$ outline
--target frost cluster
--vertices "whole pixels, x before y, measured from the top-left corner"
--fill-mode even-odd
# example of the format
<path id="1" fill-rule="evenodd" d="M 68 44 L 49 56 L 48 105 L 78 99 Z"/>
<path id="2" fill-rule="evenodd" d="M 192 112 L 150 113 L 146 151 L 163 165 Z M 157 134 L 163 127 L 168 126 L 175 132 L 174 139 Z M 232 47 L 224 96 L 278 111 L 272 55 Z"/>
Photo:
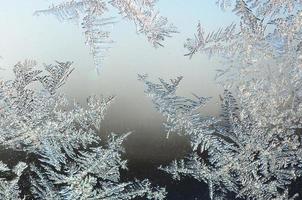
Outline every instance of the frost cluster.
<path id="1" fill-rule="evenodd" d="M 221 117 L 203 116 L 198 109 L 206 104 L 209 98 L 197 97 L 193 99 L 177 96 L 176 90 L 182 77 L 167 82 L 160 79 L 160 83 L 154 83 L 148 80 L 147 75 L 140 75 L 139 79 L 143 81 L 146 88 L 145 93 L 151 97 L 155 106 L 167 119 L 165 126 L 168 132 L 175 132 L 187 136 L 191 141 L 193 153 L 183 160 L 173 162 L 170 166 L 159 168 L 171 174 L 175 179 L 179 179 L 183 176 L 190 176 L 208 184 L 211 199 L 225 199 L 231 194 L 243 199 L 295 199 L 299 194 L 291 194 L 289 190 L 290 184 L 302 175 L 302 148 L 301 144 L 302 96 L 302 53 L 301 48 L 302 28 L 302 0 L 218 0 L 217 4 L 225 10 L 231 9 L 239 18 L 239 22 L 209 33 L 205 32 L 200 22 L 195 37 L 187 40 L 185 46 L 188 50 L 187 56 L 193 57 L 197 52 L 202 52 L 221 61 L 222 68 L 217 71 L 217 80 L 225 90 L 221 98 Z"/>
<path id="2" fill-rule="evenodd" d="M 39 10 L 34 13 L 38 15 L 42 14 L 47 15 L 54 15 L 61 21 L 73 21 L 77 23 L 82 27 L 86 40 L 86 44 L 90 47 L 90 51 L 94 59 L 94 60 L 98 73 L 101 67 L 103 58 L 111 47 L 113 42 L 110 35 L 110 29 L 116 21 L 114 16 L 109 17 L 105 17 L 105 14 L 111 10 L 111 7 L 117 9 L 122 18 L 132 21 L 135 24 L 137 33 L 145 35 L 150 43 L 155 47 L 163 46 L 162 43 L 166 37 L 170 37 L 172 33 L 176 33 L 176 28 L 168 22 L 167 18 L 160 16 L 158 11 L 154 8 L 157 0 L 67 0 L 57 5 L 53 5 L 49 8 L 45 10 Z"/>
<path id="3" fill-rule="evenodd" d="M 70 104 L 66 97 L 57 90 L 65 83 L 72 70 L 72 62 L 57 62 L 52 65 L 45 65 L 45 70 L 38 70 L 35 61 L 27 61 L 16 64 L 13 69 L 15 78 L 11 80 L 1 80 L 0 85 L 0 146 L 14 151 L 23 152 L 24 158 L 14 166 L 9 166 L 0 161 L 0 199 L 10 200 L 23 199 L 75 200 L 116 199 L 132 199 L 136 197 L 143 197 L 147 199 L 163 199 L 165 195 L 165 188 L 153 187 L 148 180 L 128 182 L 121 182 L 120 170 L 127 169 L 126 165 L 127 161 L 122 158 L 123 149 L 122 144 L 124 140 L 130 133 L 119 135 L 111 134 L 105 145 L 101 145 L 99 135 L 100 125 L 108 106 L 112 102 L 113 97 L 106 98 L 95 96 L 88 97 L 86 106 L 82 106 L 76 103 Z M 20 186 L 20 179 L 21 175 L 23 180 L 28 180 L 30 187 L 30 192 Z"/>

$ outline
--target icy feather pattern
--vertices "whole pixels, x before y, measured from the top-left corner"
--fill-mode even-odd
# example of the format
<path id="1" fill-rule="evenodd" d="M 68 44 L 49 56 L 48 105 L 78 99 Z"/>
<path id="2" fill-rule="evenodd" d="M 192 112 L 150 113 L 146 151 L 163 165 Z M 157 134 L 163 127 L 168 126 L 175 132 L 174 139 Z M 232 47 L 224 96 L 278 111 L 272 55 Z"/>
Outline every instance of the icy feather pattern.
<path id="1" fill-rule="evenodd" d="M 93 57 L 97 72 L 99 73 L 103 60 L 111 46 L 113 42 L 110 36 L 110 30 L 114 23 L 115 23 L 114 18 L 106 18 L 102 16 L 107 10 L 107 4 L 101 0 L 86 0 L 78 1 L 70 0 L 62 3 L 58 5 L 52 5 L 49 9 L 36 11 L 34 14 L 37 15 L 45 14 L 43 15 L 54 15 L 61 21 L 72 21 L 80 25 L 83 30 L 83 33 L 85 37 L 86 43 L 90 47 L 90 52 Z"/>
<path id="2" fill-rule="evenodd" d="M 20 200 L 23 198 L 20 198 L 20 192 L 18 184 L 18 182 L 23 171 L 27 166 L 25 163 L 21 162 L 18 163 L 12 170 L 7 167 L 8 166 L 1 161 L 0 162 L 0 172 L 2 175 L 4 171 L 6 175 L 7 174 L 9 173 L 9 175 L 13 174 L 14 178 L 11 180 L 6 180 L 6 178 L 1 176 L 0 181 L 0 199 L 11 200 Z"/>
<path id="3" fill-rule="evenodd" d="M 53 151 L 44 151 L 41 155 L 42 159 L 39 160 L 43 163 L 41 169 L 39 169 L 32 165 L 32 171 L 36 173 L 37 178 L 32 178 L 32 191 L 38 199 L 50 199 L 55 197 L 59 199 L 131 199 L 138 197 L 145 197 L 148 199 L 164 199 L 165 195 L 165 190 L 162 188 L 153 188 L 148 180 L 120 183 L 120 169 L 126 169 L 126 161 L 121 158 L 120 152 L 123 151 L 121 145 L 123 141 L 128 134 L 119 137 L 112 135 L 110 139 L 108 148 L 103 148 L 99 147 L 95 148 L 90 148 L 89 151 L 79 151 L 76 156 L 63 161 L 59 164 L 51 159 Z M 61 186 L 58 190 L 54 185 Z M 42 175 L 41 170 L 42 170 L 47 171 Z"/>
<path id="4" fill-rule="evenodd" d="M 148 40 L 154 47 L 163 46 L 161 41 L 164 41 L 165 37 L 170 37 L 172 33 L 176 32 L 175 26 L 169 24 L 166 18 L 159 15 L 159 13 L 153 8 L 157 0 L 112 0 L 108 3 L 117 8 L 122 16 L 134 22 L 137 28 L 137 32 L 147 35 Z"/>
<path id="5" fill-rule="evenodd" d="M 82 106 L 76 103 L 72 105 L 63 94 L 59 94 L 59 89 L 63 86 L 72 71 L 71 62 L 56 62 L 56 64 L 44 66 L 45 70 L 37 70 L 37 65 L 35 61 L 25 61 L 14 66 L 15 79 L 2 81 L 0 87 L 0 145 L 10 150 L 24 152 L 26 158 L 11 170 L 4 163 L 0 162 L 0 176 L 4 175 L 3 179 L 0 179 L 0 199 L 21 199 L 19 194 L 24 193 L 32 199 L 66 200 L 70 199 L 132 199 L 136 197 L 141 197 L 149 199 L 164 199 L 166 193 L 164 188 L 152 187 L 148 180 L 128 182 L 124 183 L 120 180 L 120 169 L 126 169 L 126 161 L 121 157 L 123 152 L 122 143 L 130 133 L 119 135 L 111 134 L 108 138 L 107 145 L 101 145 L 99 136 L 100 126 L 107 108 L 115 97 L 104 98 L 97 96 L 92 96 L 87 99 L 87 106 Z M 19 188 L 19 179 L 21 174 L 30 179 L 31 190 L 26 192 Z M 15 174 L 15 178 L 4 177 L 8 173 Z M 27 167 L 26 173 L 22 172 Z"/>
<path id="6" fill-rule="evenodd" d="M 86 40 L 86 44 L 90 47 L 90 51 L 93 57 L 98 73 L 102 65 L 102 62 L 113 42 L 110 36 L 110 31 L 108 28 L 112 27 L 115 22 L 114 17 L 104 17 L 110 6 L 117 9 L 122 18 L 132 21 L 136 27 L 137 33 L 144 34 L 148 40 L 154 47 L 163 46 L 162 42 L 164 41 L 166 37 L 171 37 L 171 33 L 176 33 L 176 28 L 171 24 L 169 24 L 167 18 L 160 16 L 158 12 L 155 9 L 156 0 L 69 0 L 58 5 L 52 5 L 49 9 L 36 11 L 35 15 L 45 14 L 46 15 L 54 15 L 61 21 L 74 21 L 81 24 Z"/>
<path id="7" fill-rule="evenodd" d="M 209 118 L 200 116 L 196 111 L 200 107 L 205 105 L 205 103 L 210 99 L 196 96 L 198 95 L 194 95 L 196 99 L 194 100 L 184 97 L 176 96 L 175 92 L 182 78 L 183 77 L 179 77 L 170 81 L 170 83 L 163 81 L 165 80 L 160 79 L 161 84 L 156 84 L 148 81 L 146 75 L 139 75 L 139 79 L 145 83 L 146 87 L 145 93 L 152 98 L 153 103 L 158 111 L 162 113 L 166 118 L 167 116 L 167 121 L 164 125 L 166 129 L 168 134 L 175 132 L 179 134 L 185 133 L 193 136 L 194 134 L 197 138 L 192 139 L 192 146 L 197 149 L 199 142 L 195 143 L 204 135 L 211 135 L 211 130 L 207 130 L 207 127 L 211 126 L 213 122 L 213 118 Z M 202 132 L 198 131 L 202 130 Z"/>
<path id="8" fill-rule="evenodd" d="M 299 136 L 294 129 L 285 129 L 281 132 L 276 132 L 273 128 L 259 126 L 246 111 L 239 108 L 235 99 L 231 93 L 226 90 L 222 98 L 222 115 L 218 118 L 205 117 L 196 111 L 197 107 L 206 103 L 204 99 L 199 97 L 198 101 L 180 97 L 175 94 L 175 90 L 179 79 L 174 80 L 169 84 L 161 80 L 161 84 L 156 84 L 148 81 L 146 76 L 140 76 L 146 87 L 145 91 L 152 99 L 155 106 L 167 119 L 167 124 L 168 132 L 171 131 L 187 135 L 191 141 L 194 152 L 185 159 L 179 161 L 175 161 L 169 166 L 159 168 L 171 174 L 175 179 L 179 179 L 183 176 L 190 176 L 200 181 L 206 182 L 209 186 L 210 195 L 211 199 L 225 199 L 229 192 L 235 193 L 237 198 L 252 199 L 289 199 L 288 192 L 288 187 L 291 182 L 301 175 L 301 171 L 302 151 Z M 296 194 L 290 198 L 296 197 Z"/>
<path id="9" fill-rule="evenodd" d="M 177 113 L 183 113 L 183 107 L 191 107 L 195 104 L 187 105 L 188 100 L 175 104 L 169 99 L 186 99 L 175 94 L 176 85 L 170 85 L 161 80 L 161 84 L 156 84 L 147 80 L 147 76 L 139 76 L 145 84 L 146 94 L 150 96 L 156 108 L 167 118 L 167 122 L 173 121 L 169 129 L 187 135 L 192 142 L 193 153 L 183 160 L 174 162 L 169 166 L 159 168 L 171 174 L 175 179 L 179 179 L 183 176 L 190 176 L 209 185 L 210 199 L 226 199 L 228 194 L 233 193 L 237 198 L 250 199 L 295 199 L 299 194 L 289 194 L 289 185 L 295 180 L 302 175 L 301 166 L 301 110 L 302 79 L 301 68 L 301 37 L 302 7 L 301 1 L 293 1 L 279 0 L 275 1 L 241 0 L 218 0 L 218 5 L 225 10 L 231 8 L 240 18 L 240 24 L 233 24 L 210 33 L 205 33 L 200 22 L 195 37 L 187 40 L 185 46 L 189 51 L 187 55 L 191 57 L 200 51 L 212 56 L 218 56 L 224 68 L 218 70 L 216 79 L 226 88 L 224 94 L 221 98 L 222 103 L 221 116 L 213 119 L 208 123 L 207 118 L 201 117 L 200 113 L 189 111 L 191 117 L 184 117 Z M 173 88 L 171 94 L 167 88 Z M 199 126 L 207 122 L 208 126 Z"/>
<path id="10" fill-rule="evenodd" d="M 228 89 L 232 89 L 240 98 L 240 102 L 244 108 L 248 109 L 255 119 L 264 126 L 274 126 L 299 127 L 301 116 L 302 72 L 301 67 L 301 39 L 302 7 L 302 2 L 281 0 L 273 1 L 244 0 L 232 1 L 218 1 L 225 9 L 230 8 L 241 18 L 239 26 L 232 25 L 224 29 L 205 34 L 200 23 L 195 38 L 189 39 L 185 46 L 190 51 L 187 55 L 192 56 L 199 51 L 207 53 L 205 54 L 220 56 L 223 67 L 217 71 L 217 80 Z M 271 103 L 266 103 L 269 98 Z"/>
<path id="11" fill-rule="evenodd" d="M 232 24 L 226 27 L 227 28 L 222 28 L 215 32 L 212 32 L 206 35 L 205 34 L 204 30 L 202 28 L 200 23 L 198 23 L 197 30 L 197 34 L 196 34 L 194 39 L 188 39 L 186 45 L 185 43 L 185 47 L 190 51 L 186 55 L 191 57 L 197 52 L 201 50 L 201 49 L 209 54 L 209 56 L 210 56 L 215 53 L 227 53 L 229 50 L 224 49 L 225 46 L 230 44 L 228 43 L 237 37 L 236 33 L 234 33 L 236 26 L 235 24 Z"/>

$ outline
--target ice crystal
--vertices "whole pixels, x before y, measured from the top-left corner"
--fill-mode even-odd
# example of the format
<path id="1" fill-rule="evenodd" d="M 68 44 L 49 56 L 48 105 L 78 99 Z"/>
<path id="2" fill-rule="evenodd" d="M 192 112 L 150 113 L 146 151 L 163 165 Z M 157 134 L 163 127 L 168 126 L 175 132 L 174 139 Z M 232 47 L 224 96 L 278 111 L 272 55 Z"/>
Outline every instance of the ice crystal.
<path id="1" fill-rule="evenodd" d="M 171 24 L 169 24 L 167 18 L 160 16 L 155 7 L 156 0 L 69 0 L 57 5 L 52 5 L 49 9 L 36 11 L 35 14 L 38 15 L 43 14 L 47 15 L 51 14 L 56 16 L 60 21 L 74 21 L 81 24 L 86 40 L 86 44 L 90 47 L 90 51 L 93 56 L 97 70 L 100 70 L 104 56 L 106 56 L 106 52 L 110 49 L 113 42 L 110 36 L 110 31 L 108 28 L 112 27 L 115 22 L 114 17 L 105 18 L 104 16 L 110 7 L 116 8 L 119 12 L 122 18 L 132 21 L 135 25 L 138 33 L 145 35 L 150 43 L 155 47 L 161 46 L 166 37 L 170 37 L 172 33 L 176 33 L 176 28 Z"/>
<path id="2" fill-rule="evenodd" d="M 10 200 L 21 200 L 20 196 L 20 192 L 18 184 L 18 182 L 23 171 L 27 166 L 25 163 L 21 162 L 18 163 L 12 170 L 8 168 L 8 166 L 1 161 L 0 162 L 0 173 L 2 174 L 3 172 L 12 174 L 15 176 L 14 178 L 10 180 L 6 180 L 6 178 L 2 177 L 0 179 L 0 197 L 1 199 Z"/>
<path id="3" fill-rule="evenodd" d="M 166 126 L 168 133 L 172 131 L 178 133 L 188 136 L 191 141 L 193 153 L 183 160 L 175 161 L 169 166 L 159 168 L 171 174 L 175 179 L 179 179 L 183 176 L 190 176 L 200 181 L 204 181 L 209 185 L 210 195 L 211 199 L 224 199 L 231 192 L 235 193 L 237 198 L 254 199 L 289 199 L 288 192 L 288 187 L 291 182 L 301 175 L 301 170 L 302 152 L 300 138 L 295 129 L 284 129 L 278 133 L 274 128 L 260 126 L 253 119 L 245 109 L 239 108 L 236 100 L 230 92 L 226 90 L 222 98 L 222 115 L 218 118 L 202 116 L 197 109 L 206 103 L 207 98 L 197 97 L 197 100 L 192 100 L 184 97 L 176 96 L 175 91 L 180 79 L 172 80 L 170 84 L 161 80 L 161 84 L 153 83 L 147 80 L 146 76 L 140 76 L 140 80 L 144 81 L 146 88 L 146 92 L 152 99 L 155 106 L 167 119 Z M 297 196 L 291 196 L 292 199 Z"/>
<path id="4" fill-rule="evenodd" d="M 0 199 L 20 199 L 21 190 L 32 198 L 39 199 L 130 199 L 137 197 L 144 197 L 148 199 L 163 199 L 165 195 L 165 189 L 157 187 L 152 187 L 148 180 L 128 182 L 121 182 L 120 170 L 126 169 L 126 160 L 121 158 L 123 151 L 122 144 L 124 140 L 130 133 L 119 135 L 111 134 L 107 142 L 107 146 L 101 145 L 99 135 L 100 125 L 108 106 L 112 102 L 113 97 L 105 98 L 97 96 L 92 96 L 87 99 L 87 106 L 82 106 L 74 102 L 72 106 L 64 95 L 59 93 L 59 89 L 66 81 L 72 70 L 72 62 L 57 62 L 53 65 L 45 65 L 45 70 L 39 70 L 35 61 L 27 61 L 16 64 L 13 69 L 15 76 L 14 80 L 2 80 L 0 87 L 0 142 L 1 146 L 14 151 L 19 151 L 27 154 L 26 158 L 11 170 L 4 164 L 0 162 L 1 175 L 10 171 L 18 176 L 13 179 L 6 177 L 0 180 Z M 31 191 L 25 191 L 20 188 L 18 182 L 21 174 L 30 179 Z M 27 172 L 22 174 L 23 169 L 28 167 L 24 162 L 29 165 Z"/>
<path id="5" fill-rule="evenodd" d="M 240 17 L 240 23 L 236 29 L 235 24 L 229 26 L 207 34 L 203 30 L 200 23 L 198 26 L 198 30 L 195 38 L 189 39 L 185 46 L 190 51 L 187 55 L 192 56 L 199 51 L 220 56 L 223 66 L 217 73 L 217 79 L 222 85 L 228 89 L 232 89 L 240 98 L 240 102 L 263 126 L 285 126 L 289 128 L 294 126 L 299 127 L 301 116 L 301 88 L 302 84 L 301 73 L 301 51 L 300 46 L 302 14 L 301 15 L 302 2 L 281 0 L 277 1 L 240 0 L 236 1 L 227 1 L 223 0 L 218 2 L 225 8 L 231 7 L 236 14 Z"/>
<path id="6" fill-rule="evenodd" d="M 120 137 L 112 135 L 107 149 L 99 147 L 95 148 L 90 148 L 89 151 L 80 151 L 74 156 L 68 160 L 64 159 L 53 159 L 62 153 L 59 149 L 55 149 L 52 145 L 48 146 L 50 142 L 46 143 L 45 148 L 40 154 L 40 160 L 42 164 L 41 169 L 39 169 L 35 166 L 31 166 L 32 170 L 36 174 L 37 178 L 33 178 L 32 183 L 32 190 L 35 196 L 39 199 L 95 199 L 132 199 L 136 197 L 142 197 L 146 196 L 147 199 L 163 199 L 165 196 L 165 191 L 161 188 L 152 188 L 149 180 L 120 183 L 120 169 L 126 169 L 126 161 L 121 158 L 120 152 L 123 151 L 121 145 L 124 139 L 129 134 L 126 134 Z M 59 189 L 55 188 L 54 185 L 62 185 Z M 41 170 L 47 172 L 43 174 Z"/>
<path id="7" fill-rule="evenodd" d="M 174 80 L 170 84 L 160 80 L 161 84 L 156 84 L 147 80 L 147 76 L 140 76 L 146 87 L 146 92 L 152 99 L 155 106 L 167 119 L 168 133 L 172 131 L 186 135 L 191 141 L 194 152 L 185 159 L 174 162 L 169 166 L 159 168 L 171 174 L 175 179 L 179 179 L 183 176 L 190 176 L 208 184 L 211 199 L 226 199 L 230 192 L 235 194 L 237 198 L 250 199 L 294 199 L 299 194 L 289 194 L 289 185 L 301 175 L 301 118 L 302 105 L 301 42 L 301 1 L 288 1 L 284 0 L 276 1 L 240 0 L 219 0 L 218 5 L 225 10 L 232 8 L 232 11 L 240 17 L 239 24 L 234 23 L 224 28 L 208 33 L 203 30 L 200 22 L 197 27 L 197 33 L 194 38 L 187 40 L 185 47 L 190 51 L 186 55 L 191 57 L 198 52 L 203 52 L 211 56 L 218 56 L 224 68 L 218 70 L 216 78 L 225 89 L 224 95 L 221 97 L 222 105 L 220 117 L 205 117 L 195 109 L 206 102 L 200 103 L 200 97 L 195 100 L 177 96 L 175 92 L 179 82 Z"/>

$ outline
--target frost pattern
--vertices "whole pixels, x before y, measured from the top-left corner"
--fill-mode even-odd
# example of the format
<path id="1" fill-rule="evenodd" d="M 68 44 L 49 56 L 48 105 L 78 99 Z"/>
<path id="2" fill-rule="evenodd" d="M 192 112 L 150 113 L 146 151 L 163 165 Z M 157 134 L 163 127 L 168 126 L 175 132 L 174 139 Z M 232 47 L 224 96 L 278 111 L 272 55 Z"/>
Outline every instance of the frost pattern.
<path id="1" fill-rule="evenodd" d="M 199 51 L 204 52 L 210 55 L 216 55 L 220 57 L 224 67 L 217 71 L 217 78 L 218 82 L 223 84 L 226 88 L 234 91 L 236 96 L 240 96 L 240 104 L 247 109 L 255 117 L 256 121 L 264 126 L 283 127 L 289 128 L 294 126 L 299 127 L 301 116 L 301 97 L 302 93 L 301 88 L 302 84 L 301 55 L 301 26 L 302 20 L 301 1 L 261 1 L 253 0 L 246 1 L 241 0 L 237 1 L 218 1 L 224 4 L 231 3 L 233 10 L 241 19 L 238 28 L 233 24 L 229 26 L 207 34 L 204 31 L 199 23 L 195 38 L 189 39 L 185 45 L 189 51 L 188 55 L 192 56 Z"/>
<path id="2" fill-rule="evenodd" d="M 27 61 L 16 64 L 13 69 L 16 77 L 12 80 L 2 80 L 0 86 L 0 145 L 11 150 L 24 152 L 26 158 L 11 170 L 4 163 L 0 162 L 1 176 L 9 172 L 17 176 L 12 179 L 5 177 L 0 180 L 0 199 L 21 199 L 20 192 L 26 192 L 19 188 L 18 182 L 21 175 L 27 177 L 30 181 L 31 190 L 27 195 L 35 199 L 80 199 L 132 199 L 136 197 L 143 197 L 149 199 L 165 199 L 165 188 L 153 187 L 148 180 L 128 182 L 120 182 L 120 170 L 126 169 L 126 160 L 122 159 L 121 155 L 124 151 L 122 147 L 123 140 L 131 133 L 119 135 L 111 134 L 106 145 L 101 145 L 98 135 L 100 131 L 100 125 L 108 106 L 113 101 L 113 97 L 105 98 L 97 96 L 92 96 L 87 99 L 87 106 L 82 106 L 76 103 L 70 104 L 66 97 L 57 91 L 66 81 L 72 70 L 72 62 L 57 62 L 52 65 L 45 65 L 45 70 L 39 70 L 35 61 Z M 22 173 L 26 167 L 26 173 Z"/>
<path id="3" fill-rule="evenodd" d="M 185 135 L 189 137 L 194 152 L 185 159 L 179 161 L 175 161 L 169 166 L 159 168 L 173 175 L 174 178 L 179 180 L 182 176 L 190 176 L 200 181 L 204 181 L 209 185 L 210 195 L 211 199 L 225 199 L 229 192 L 235 193 L 237 198 L 252 199 L 289 199 L 288 192 L 288 185 L 294 180 L 301 175 L 301 171 L 302 153 L 300 136 L 295 129 L 284 129 L 278 133 L 275 128 L 259 126 L 253 119 L 245 109 L 240 109 L 233 95 L 227 89 L 222 98 L 222 112 L 221 117 L 217 118 L 204 116 L 198 112 L 198 108 L 205 105 L 209 98 L 205 98 L 197 96 L 193 99 L 177 96 L 175 92 L 180 79 L 172 80 L 170 84 L 160 79 L 161 84 L 152 83 L 146 79 L 146 76 L 140 76 L 140 80 L 144 81 L 146 88 L 146 93 L 151 97 L 156 109 L 166 117 L 167 121 L 165 125 L 168 133 L 172 132 Z"/>
<path id="4" fill-rule="evenodd" d="M 1 177 L 0 180 L 0 197 L 1 199 L 10 200 L 21 200 L 21 198 L 19 198 L 20 194 L 19 185 L 18 187 L 18 182 L 22 173 L 27 166 L 25 163 L 21 162 L 18 163 L 12 170 L 8 168 L 8 166 L 1 161 L 0 162 L 0 172 L 1 174 L 4 173 L 11 175 L 12 173 L 15 177 L 11 180 L 6 180 L 5 178 Z"/>
<path id="5" fill-rule="evenodd" d="M 137 33 L 145 35 L 150 43 L 155 47 L 163 46 L 162 43 L 166 37 L 171 37 L 171 34 L 176 33 L 176 28 L 171 24 L 169 24 L 167 18 L 160 16 L 158 11 L 155 10 L 155 4 L 157 0 L 69 0 L 56 5 L 52 5 L 49 9 L 36 11 L 35 15 L 45 14 L 46 15 L 54 15 L 61 21 L 72 21 L 81 25 L 86 39 L 86 44 L 90 47 L 90 51 L 94 59 L 94 60 L 98 73 L 102 65 L 103 58 L 107 55 L 108 50 L 111 48 L 113 41 L 110 36 L 110 29 L 116 22 L 114 17 L 103 17 L 109 11 L 109 7 L 116 8 L 123 19 L 127 19 L 133 22 L 136 27 Z"/>
<path id="6" fill-rule="evenodd" d="M 206 33 L 200 22 L 197 27 L 197 33 L 194 38 L 188 39 L 184 46 L 188 49 L 187 56 L 192 57 L 198 52 L 202 52 L 210 56 L 215 56 L 220 59 L 223 67 L 217 71 L 216 79 L 225 89 L 224 93 L 221 98 L 222 104 L 220 117 L 203 116 L 197 109 L 204 105 L 209 98 L 197 97 L 193 99 L 177 96 L 176 91 L 180 78 L 167 82 L 160 79 L 160 84 L 148 81 L 147 76 L 140 74 L 139 79 L 143 81 L 146 88 L 145 92 L 151 97 L 155 106 L 167 119 L 165 125 L 168 133 L 173 132 L 188 136 L 191 142 L 194 152 L 183 160 L 175 161 L 169 166 L 160 166 L 161 169 L 171 174 L 175 179 L 179 179 L 183 176 L 190 176 L 208 184 L 211 199 L 226 199 L 227 195 L 234 194 L 236 198 L 251 199 L 295 199 L 299 194 L 289 194 L 289 185 L 295 180 L 302 175 L 301 138 L 302 101 L 301 46 L 302 1 L 278 0 L 274 1 L 244 0 L 220 0 L 216 3 L 225 10 L 230 9 L 240 17 L 239 24 L 233 23 L 216 31 Z"/>

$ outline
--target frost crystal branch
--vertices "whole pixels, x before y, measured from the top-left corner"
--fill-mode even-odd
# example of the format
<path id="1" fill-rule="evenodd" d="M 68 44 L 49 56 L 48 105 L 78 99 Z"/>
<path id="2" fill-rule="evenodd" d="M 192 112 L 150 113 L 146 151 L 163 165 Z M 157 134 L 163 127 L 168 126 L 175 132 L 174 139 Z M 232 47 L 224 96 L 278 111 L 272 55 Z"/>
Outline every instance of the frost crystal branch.
<path id="1" fill-rule="evenodd" d="M 302 1 L 245 1 L 241 0 L 239 1 L 227 1 L 234 7 L 233 11 L 241 18 L 240 25 L 238 30 L 232 25 L 224 29 L 205 35 L 199 23 L 198 33 L 195 39 L 189 39 L 186 45 L 189 51 L 188 55 L 192 56 L 198 51 L 206 52 L 210 55 L 214 53 L 221 58 L 224 68 L 218 70 L 217 77 L 219 81 L 229 89 L 231 88 L 239 96 L 242 106 L 246 108 L 263 126 L 282 127 L 299 127 L 301 116 L 301 92 L 302 80 L 300 39 L 302 35 L 301 28 L 302 19 L 301 15 Z M 218 1 L 221 3 L 226 4 L 226 1 Z"/>
<path id="2" fill-rule="evenodd" d="M 13 174 L 15 177 L 11 180 L 7 180 L 3 177 L 0 178 L 0 197 L 1 199 L 12 200 L 21 200 L 20 196 L 20 192 L 18 184 L 20 177 L 27 166 L 25 163 L 21 162 L 18 163 L 12 170 L 8 168 L 8 166 L 1 161 L 0 162 L 0 172 L 1 174 L 5 173 L 8 174 Z"/>
<path id="3" fill-rule="evenodd" d="M 101 67 L 103 58 L 111 47 L 113 41 L 110 36 L 110 31 L 108 28 L 112 27 L 115 22 L 114 17 L 105 18 L 104 16 L 107 11 L 109 11 L 108 7 L 113 7 L 117 9 L 122 18 L 126 18 L 134 23 L 138 33 L 144 34 L 148 40 L 154 47 L 163 46 L 162 43 L 166 37 L 170 37 L 172 33 L 176 33 L 176 28 L 171 24 L 169 24 L 167 18 L 160 16 L 158 12 L 155 9 L 156 0 L 69 0 L 58 5 L 54 5 L 46 10 L 40 10 L 35 12 L 36 15 L 44 14 L 47 15 L 51 14 L 56 16 L 61 21 L 71 20 L 81 24 L 86 40 L 86 44 L 90 47 L 90 51 L 93 56 L 98 73 Z"/>
<path id="4" fill-rule="evenodd" d="M 139 76 L 144 83 L 146 88 L 145 92 L 151 97 L 155 106 L 167 119 L 167 132 L 175 132 L 186 135 L 191 141 L 193 153 L 183 160 L 173 162 L 170 166 L 159 167 L 179 180 L 182 176 L 190 176 L 208 184 L 211 199 L 226 199 L 228 194 L 233 193 L 237 198 L 250 199 L 294 199 L 299 195 L 289 193 L 290 184 L 302 175 L 301 170 L 301 146 L 301 112 L 302 105 L 301 42 L 302 4 L 300 0 L 295 1 L 281 0 L 272 1 L 244 0 L 220 0 L 216 3 L 225 10 L 230 9 L 240 17 L 240 24 L 234 23 L 226 27 L 206 34 L 200 22 L 197 27 L 197 33 L 194 38 L 188 39 L 185 46 L 188 50 L 187 56 L 191 57 L 198 52 L 203 52 L 211 56 L 217 56 L 224 67 L 218 70 L 216 78 L 225 88 L 224 94 L 221 98 L 222 103 L 221 116 L 216 118 L 202 116 L 195 108 L 199 101 L 177 96 L 174 91 L 178 85 L 173 80 L 170 84 L 160 79 L 161 84 L 156 84 L 148 81 L 146 76 Z"/>
<path id="5" fill-rule="evenodd" d="M 100 146 L 100 140 L 98 136 L 100 125 L 108 106 L 112 102 L 113 97 L 105 98 L 94 96 L 89 97 L 85 107 L 78 104 L 70 105 L 66 97 L 57 90 L 63 85 L 72 71 L 71 62 L 58 62 L 53 65 L 45 65 L 45 70 L 35 70 L 37 64 L 33 61 L 15 64 L 14 68 L 15 80 L 3 80 L 0 85 L 0 145 L 8 149 L 23 152 L 26 158 L 11 170 L 5 164 L 0 161 L 0 195 L 1 199 L 22 199 L 21 194 L 25 194 L 32 199 L 47 199 L 51 200 L 74 199 L 132 199 L 136 197 L 143 197 L 149 199 L 165 199 L 165 188 L 153 187 L 148 180 L 128 182 L 121 182 L 120 169 L 126 169 L 126 161 L 120 157 L 123 152 L 122 144 L 124 140 L 130 133 L 119 135 L 111 134 L 107 142 L 107 146 Z M 19 187 L 19 180 L 21 175 L 30 178 L 31 191 L 25 191 Z M 12 179 L 5 176 L 8 172 L 17 176 Z M 26 173 L 22 173 L 26 167 Z"/>
<path id="6" fill-rule="evenodd" d="M 179 179 L 183 176 L 189 176 L 201 181 L 205 182 L 209 185 L 210 195 L 211 199 L 225 199 L 230 192 L 235 193 L 237 198 L 252 199 L 290 199 L 288 192 L 288 187 L 291 182 L 301 175 L 302 150 L 301 145 L 301 141 L 295 129 L 285 129 L 281 132 L 278 132 L 274 129 L 270 127 L 261 127 L 252 118 L 245 109 L 241 110 L 232 94 L 226 90 L 222 99 L 222 116 L 218 118 L 202 116 L 197 110 L 198 107 L 205 104 L 208 98 L 197 97 L 197 100 L 192 100 L 184 97 L 176 96 L 175 91 L 179 81 L 172 80 L 170 84 L 161 80 L 161 84 L 156 84 L 148 81 L 145 76 L 140 76 L 146 87 L 146 92 L 152 99 L 155 106 L 167 119 L 165 126 L 168 133 L 174 132 L 188 136 L 191 142 L 194 152 L 185 159 L 179 161 L 175 161 L 169 166 L 159 168 L 171 174 L 175 179 Z M 293 199 L 296 195 L 290 197 Z"/>

